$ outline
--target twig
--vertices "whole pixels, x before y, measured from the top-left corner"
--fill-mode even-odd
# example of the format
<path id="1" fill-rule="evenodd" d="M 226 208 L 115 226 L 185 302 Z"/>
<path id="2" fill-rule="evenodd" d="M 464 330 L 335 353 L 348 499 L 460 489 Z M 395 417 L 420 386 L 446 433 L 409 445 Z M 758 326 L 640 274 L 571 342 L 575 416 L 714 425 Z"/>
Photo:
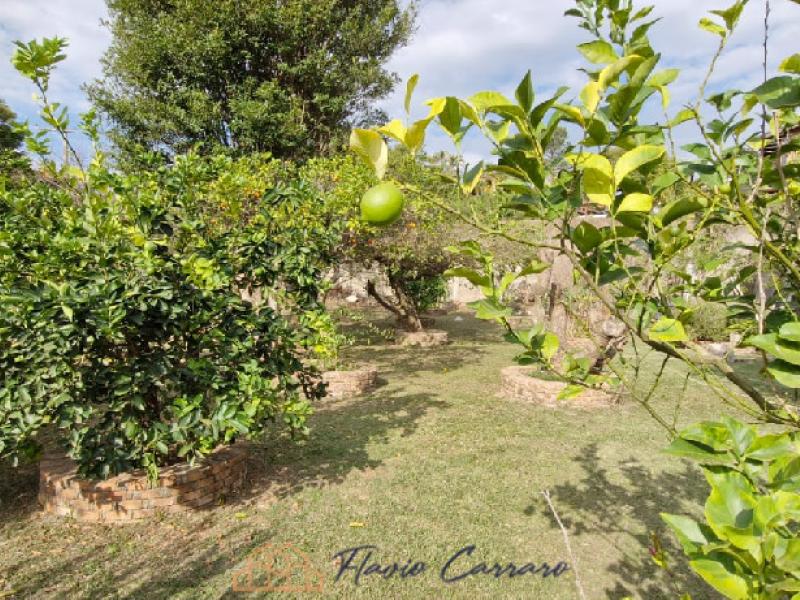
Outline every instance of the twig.
<path id="1" fill-rule="evenodd" d="M 577 560 L 572 550 L 568 534 L 552 502 L 549 490 L 545 490 L 541 492 L 547 503 L 562 532 L 569 559 L 573 565 L 573 569 L 575 573 L 575 581 L 579 595 L 582 600 L 586 600 L 586 596 L 582 584 L 579 573 Z"/>

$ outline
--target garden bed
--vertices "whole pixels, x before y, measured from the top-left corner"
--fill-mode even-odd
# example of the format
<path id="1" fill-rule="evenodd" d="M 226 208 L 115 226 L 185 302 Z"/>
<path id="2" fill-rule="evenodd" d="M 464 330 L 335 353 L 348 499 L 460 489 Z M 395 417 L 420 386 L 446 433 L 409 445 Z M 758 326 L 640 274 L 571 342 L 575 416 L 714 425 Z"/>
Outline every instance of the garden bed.
<path id="1" fill-rule="evenodd" d="M 577 397 L 566 400 L 559 400 L 558 396 L 566 386 L 564 382 L 554 379 L 546 379 L 536 376 L 535 372 L 530 367 L 516 366 L 511 366 L 503 369 L 501 373 L 501 395 L 505 397 L 529 402 L 553 408 L 582 408 L 586 409 L 605 408 L 618 404 L 618 399 L 617 395 L 608 391 L 594 389 L 585 391 Z"/>
<path id="2" fill-rule="evenodd" d="M 78 477 L 75 462 L 61 454 L 47 454 L 40 462 L 39 502 L 45 512 L 86 522 L 105 523 L 123 523 L 155 518 L 159 513 L 180 513 L 215 505 L 219 499 L 241 485 L 245 476 L 248 448 L 247 444 L 239 443 L 216 451 L 195 465 L 181 464 L 159 469 L 159 479 L 152 485 L 145 471 L 140 470 L 103 480 L 90 480 Z"/>
<path id="3" fill-rule="evenodd" d="M 357 370 L 327 371 L 323 373 L 322 377 L 327 386 L 327 397 L 338 399 L 338 398 L 353 397 L 361 395 L 373 389 L 377 385 L 378 371 L 375 367 L 365 367 Z"/>
<path id="4" fill-rule="evenodd" d="M 448 343 L 449 340 L 447 331 L 435 330 L 431 329 L 417 332 L 399 331 L 396 336 L 397 343 L 402 346 L 413 346 L 430 347 L 443 345 Z"/>

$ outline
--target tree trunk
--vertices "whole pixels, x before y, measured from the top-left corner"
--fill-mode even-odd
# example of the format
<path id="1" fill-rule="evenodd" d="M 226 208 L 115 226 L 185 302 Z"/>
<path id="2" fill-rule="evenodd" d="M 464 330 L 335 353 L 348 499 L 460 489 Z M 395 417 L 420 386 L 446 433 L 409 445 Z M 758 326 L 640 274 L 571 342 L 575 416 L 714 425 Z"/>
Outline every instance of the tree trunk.
<path id="1" fill-rule="evenodd" d="M 403 280 L 395 276 L 389 275 L 388 278 L 390 285 L 397 299 L 399 307 L 398 325 L 405 330 L 412 332 L 418 332 L 424 330 L 415 304 L 406 290 Z"/>

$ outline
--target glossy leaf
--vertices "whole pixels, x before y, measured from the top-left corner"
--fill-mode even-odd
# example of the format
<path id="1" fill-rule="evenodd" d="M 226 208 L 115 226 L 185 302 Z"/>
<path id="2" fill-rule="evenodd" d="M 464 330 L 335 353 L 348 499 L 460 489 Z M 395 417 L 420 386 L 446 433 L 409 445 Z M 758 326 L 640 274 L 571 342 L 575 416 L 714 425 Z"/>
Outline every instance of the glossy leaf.
<path id="1" fill-rule="evenodd" d="M 515 96 L 521 108 L 527 113 L 531 111 L 533 107 L 535 99 L 535 95 L 532 80 L 532 72 L 529 70 L 517 88 L 515 94 Z"/>
<path id="2" fill-rule="evenodd" d="M 664 154 L 665 148 L 661 146 L 656 146 L 644 145 L 629 151 L 622 155 L 615 165 L 614 170 L 614 178 L 618 185 L 620 183 L 633 172 L 645 165 L 661 158 Z"/>
<path id="3" fill-rule="evenodd" d="M 602 40 L 597 40 L 578 45 L 578 50 L 591 62 L 597 64 L 606 64 L 613 63 L 620 59 L 610 44 Z"/>
<path id="4" fill-rule="evenodd" d="M 668 342 L 683 342 L 689 339 L 681 322 L 674 319 L 664 317 L 655 323 L 648 332 L 649 338 L 655 341 Z"/>
<path id="5" fill-rule="evenodd" d="M 646 213 L 651 211 L 654 201 L 653 197 L 647 194 L 637 193 L 626 195 L 619 206 L 616 212 L 642 212 Z"/>
<path id="6" fill-rule="evenodd" d="M 406 91 L 404 101 L 404 107 L 406 114 L 410 114 L 411 106 L 411 101 L 415 90 L 418 84 L 419 80 L 419 74 L 413 74 L 409 79 L 406 86 Z"/>
<path id="7" fill-rule="evenodd" d="M 351 134 L 350 141 L 350 148 L 365 160 L 366 163 L 372 168 L 379 179 L 384 177 L 388 164 L 388 147 L 380 134 L 372 130 L 354 129 Z"/>

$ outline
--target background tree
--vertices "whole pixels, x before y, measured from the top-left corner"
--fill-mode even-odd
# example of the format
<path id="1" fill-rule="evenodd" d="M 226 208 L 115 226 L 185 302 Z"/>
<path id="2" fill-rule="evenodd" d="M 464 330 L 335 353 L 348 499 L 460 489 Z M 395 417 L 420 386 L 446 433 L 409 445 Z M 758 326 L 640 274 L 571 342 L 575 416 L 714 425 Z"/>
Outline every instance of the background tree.
<path id="1" fill-rule="evenodd" d="M 13 110 L 0 98 L 0 178 L 7 177 L 16 173 L 28 166 L 28 162 L 21 150 L 25 135 L 14 127 L 17 116 Z"/>
<path id="2" fill-rule="evenodd" d="M 112 124 L 111 139 L 125 152 L 140 147 L 176 154 L 200 143 L 206 152 L 219 146 L 239 152 L 268 151 L 279 157 L 304 157 L 339 144 L 351 124 L 373 122 L 377 116 L 371 110 L 372 102 L 385 96 L 393 87 L 396 78 L 383 67 L 390 56 L 410 38 L 415 14 L 414 2 L 404 9 L 397 0 L 360 0 L 344 2 L 336 0 L 259 0 L 243 3 L 237 0 L 222 0 L 211 3 L 204 0 L 107 0 L 113 41 L 103 61 L 105 78 L 87 86 L 90 97 Z"/>

